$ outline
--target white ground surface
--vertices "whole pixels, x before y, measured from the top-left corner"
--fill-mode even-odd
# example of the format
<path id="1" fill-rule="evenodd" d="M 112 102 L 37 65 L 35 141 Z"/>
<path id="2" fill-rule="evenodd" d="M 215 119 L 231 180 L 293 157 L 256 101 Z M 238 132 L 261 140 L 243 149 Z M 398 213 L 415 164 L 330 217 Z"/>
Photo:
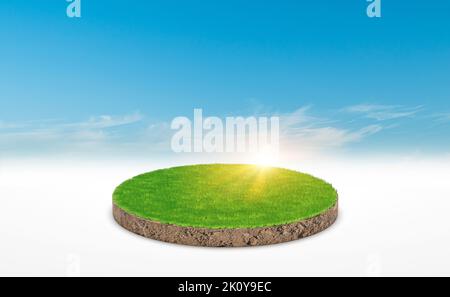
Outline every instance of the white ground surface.
<path id="1" fill-rule="evenodd" d="M 423 161 L 411 159 L 392 162 L 376 160 L 342 161 L 303 164 L 297 168 L 331 181 L 339 191 L 341 200 L 341 215 L 335 226 L 323 233 L 308 239 L 276 246 L 240 249 L 220 249 L 194 248 L 161 243 L 136 236 L 116 225 L 111 216 L 111 193 L 119 183 L 134 175 L 169 164 L 138 165 L 132 162 L 120 162 L 114 165 L 109 162 L 102 162 L 0 161 L 0 275 L 27 276 L 317 276 L 345 276 L 450 275 L 450 160 L 433 160 Z"/>

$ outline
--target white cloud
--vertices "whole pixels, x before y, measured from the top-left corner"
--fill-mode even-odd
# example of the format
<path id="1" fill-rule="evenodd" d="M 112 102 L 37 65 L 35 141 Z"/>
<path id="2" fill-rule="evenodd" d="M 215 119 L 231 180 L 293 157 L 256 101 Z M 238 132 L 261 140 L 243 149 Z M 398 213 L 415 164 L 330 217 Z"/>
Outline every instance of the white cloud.
<path id="1" fill-rule="evenodd" d="M 320 122 L 322 123 L 326 122 L 326 120 L 313 116 L 307 113 L 311 110 L 311 106 L 306 106 L 301 108 L 300 108 L 291 113 L 282 115 L 281 117 L 282 121 L 281 122 L 282 126 L 287 127 L 294 127 L 297 125 L 307 125 L 316 124 Z"/>
<path id="2" fill-rule="evenodd" d="M 101 152 L 105 150 L 116 150 L 150 151 L 155 152 L 168 151 L 170 147 L 170 139 L 173 133 L 168 122 L 155 122 L 150 125 L 145 125 L 142 114 L 137 113 L 118 116 L 107 115 L 92 117 L 85 121 L 69 123 L 55 120 L 50 121 L 32 122 L 18 124 L 0 123 L 0 145 L 3 151 L 27 150 L 31 152 L 44 151 L 49 148 L 63 152 L 78 152 L 82 151 L 95 152 Z M 306 149 L 313 151 L 332 148 L 344 147 L 361 141 L 386 129 L 391 125 L 377 124 L 362 124 L 358 126 L 357 122 L 347 123 L 335 118 L 320 117 L 313 114 L 311 106 L 305 106 L 290 113 L 273 115 L 280 117 L 280 144 L 291 151 Z M 419 108 L 407 110 L 399 107 L 362 104 L 346 108 L 345 112 L 364 114 L 364 116 L 378 121 L 411 116 L 419 112 Z M 129 126 L 138 123 L 142 123 L 137 126 Z"/>
<path id="3" fill-rule="evenodd" d="M 436 121 L 436 122 L 441 123 L 445 123 L 450 122 L 450 112 L 448 113 L 442 113 L 436 114 L 433 116 Z"/>
<path id="4" fill-rule="evenodd" d="M 365 117 L 371 119 L 379 121 L 383 121 L 404 118 L 409 118 L 414 116 L 422 110 L 422 106 L 412 107 L 414 108 L 408 108 L 403 106 L 385 105 L 363 104 L 348 107 L 343 109 L 344 112 L 357 114 L 361 114 Z"/>
<path id="5" fill-rule="evenodd" d="M 84 122 L 66 123 L 59 121 L 47 121 L 20 123 L 11 123 L 13 124 L 4 123 L 0 124 L 0 143 L 3 149 L 12 151 L 21 150 L 28 150 L 32 151 L 42 149 L 52 149 L 61 148 L 65 149 L 80 148 L 84 147 L 88 149 L 98 145 L 106 144 L 114 139 L 117 136 L 109 129 L 122 127 L 140 122 L 144 118 L 138 113 L 120 116 L 107 116 L 93 117 Z"/>
<path id="6" fill-rule="evenodd" d="M 19 128 L 20 126 L 16 124 L 7 123 L 2 121 L 0 121 L 0 130 L 4 130 L 11 129 Z"/>
<path id="7" fill-rule="evenodd" d="M 97 117 L 91 117 L 88 121 L 63 125 L 64 128 L 90 129 L 104 129 L 127 125 L 136 123 L 142 120 L 143 116 L 139 113 L 133 113 L 135 114 L 120 116 L 115 116 L 105 115 Z"/>
<path id="8" fill-rule="evenodd" d="M 366 137 L 370 136 L 379 132 L 384 128 L 378 125 L 371 125 L 354 131 L 345 129 L 341 129 L 333 127 L 313 128 L 304 129 L 299 133 L 295 135 L 298 139 L 302 139 L 311 145 L 318 147 L 340 147 L 350 143 L 352 143 L 360 141 Z"/>
<path id="9" fill-rule="evenodd" d="M 282 142 L 286 142 L 292 145 L 298 145 L 303 147 L 318 148 L 341 147 L 351 143 L 360 141 L 383 130 L 382 125 L 371 125 L 353 129 L 340 128 L 336 126 L 337 122 L 308 115 L 309 107 L 303 107 L 290 114 L 285 114 L 280 116 L 281 128 L 281 133 L 283 137 Z"/>

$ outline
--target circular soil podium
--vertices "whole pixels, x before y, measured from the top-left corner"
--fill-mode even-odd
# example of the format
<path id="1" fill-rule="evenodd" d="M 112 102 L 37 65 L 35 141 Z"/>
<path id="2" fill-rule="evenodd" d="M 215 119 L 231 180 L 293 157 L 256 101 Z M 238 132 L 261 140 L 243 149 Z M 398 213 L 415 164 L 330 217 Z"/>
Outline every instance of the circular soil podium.
<path id="1" fill-rule="evenodd" d="M 138 176 L 125 182 L 116 189 L 113 196 L 113 214 L 116 221 L 127 230 L 148 238 L 171 243 L 195 246 L 216 247 L 240 247 L 276 244 L 295 240 L 316 234 L 328 228 L 336 221 L 338 214 L 338 194 L 330 184 L 308 175 L 286 169 L 263 167 L 251 165 L 228 165 L 216 164 L 179 167 L 159 170 Z"/>

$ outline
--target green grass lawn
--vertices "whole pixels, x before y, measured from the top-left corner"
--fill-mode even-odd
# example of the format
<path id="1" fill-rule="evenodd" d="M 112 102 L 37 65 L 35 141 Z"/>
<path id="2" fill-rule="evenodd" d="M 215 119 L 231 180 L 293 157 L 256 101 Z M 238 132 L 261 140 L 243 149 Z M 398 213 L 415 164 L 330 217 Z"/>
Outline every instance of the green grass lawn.
<path id="1" fill-rule="evenodd" d="M 215 229 L 266 227 L 290 223 L 313 217 L 333 207 L 337 201 L 337 193 L 331 185 L 312 176 L 284 169 L 262 167 L 251 165 L 197 165 L 160 170 L 138 176 L 125 182 L 116 189 L 113 196 L 114 204 L 131 214 L 145 219 L 182 226 L 201 227 Z"/>

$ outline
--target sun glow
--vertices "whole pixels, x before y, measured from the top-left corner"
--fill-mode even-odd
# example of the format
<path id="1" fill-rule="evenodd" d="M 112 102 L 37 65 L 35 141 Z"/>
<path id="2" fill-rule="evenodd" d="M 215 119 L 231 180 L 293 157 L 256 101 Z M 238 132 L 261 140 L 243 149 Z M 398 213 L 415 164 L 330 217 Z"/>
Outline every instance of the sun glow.
<path id="1" fill-rule="evenodd" d="M 257 153 L 252 162 L 254 164 L 261 167 L 277 167 L 279 162 L 279 154 L 275 152 L 267 150 L 268 151 L 264 151 Z"/>

